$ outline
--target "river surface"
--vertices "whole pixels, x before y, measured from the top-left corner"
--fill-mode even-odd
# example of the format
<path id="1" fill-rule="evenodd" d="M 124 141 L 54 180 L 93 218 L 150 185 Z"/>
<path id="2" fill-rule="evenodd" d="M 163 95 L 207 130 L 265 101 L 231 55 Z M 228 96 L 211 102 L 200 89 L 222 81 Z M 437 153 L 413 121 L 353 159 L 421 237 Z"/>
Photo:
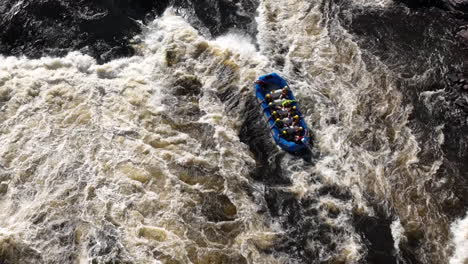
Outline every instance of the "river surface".
<path id="1" fill-rule="evenodd" d="M 468 93 L 462 89 L 468 55 L 467 40 L 459 37 L 467 20 L 462 14 L 446 10 L 444 5 L 415 7 L 391 1 L 271 0 L 161 2 L 155 6 L 129 3 L 80 7 L 64 1 L 38 1 L 39 10 L 31 1 L 7 1 L 0 5 L 4 32 L 1 36 L 0 75 L 0 263 L 306 263 L 391 263 L 466 264 L 468 260 L 468 138 Z M 253 84 L 257 77 L 274 71 L 288 79 L 314 136 L 312 152 L 306 157 L 287 154 L 275 145 L 254 95 Z M 60 18 L 55 17 L 54 8 L 67 14 Z"/>

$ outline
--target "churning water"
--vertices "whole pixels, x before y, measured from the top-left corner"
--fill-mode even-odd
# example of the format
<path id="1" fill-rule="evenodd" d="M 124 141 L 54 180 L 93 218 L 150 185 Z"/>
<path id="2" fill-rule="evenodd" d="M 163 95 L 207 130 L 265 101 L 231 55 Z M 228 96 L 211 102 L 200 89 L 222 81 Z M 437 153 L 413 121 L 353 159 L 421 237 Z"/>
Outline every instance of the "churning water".
<path id="1" fill-rule="evenodd" d="M 177 10 L 169 9 L 150 24 L 132 41 L 138 54 L 101 65 L 89 56 L 74 51 L 64 57 L 35 59 L 0 57 L 0 232 L 1 256 L 6 263 L 363 263 L 447 263 L 467 263 L 467 219 L 450 223 L 432 202 L 435 198 L 424 187 L 426 182 L 437 185 L 433 180 L 442 160 L 428 164 L 418 160 L 420 146 L 408 122 L 413 107 L 405 103 L 395 83 L 397 76 L 375 57 L 370 57 L 371 65 L 363 60 L 363 52 L 337 18 L 337 6 L 327 2 L 265 0 L 259 4 L 256 20 L 258 33 L 255 38 L 236 30 L 214 39 L 209 39 L 192 27 Z M 274 146 L 253 96 L 252 84 L 258 76 L 273 71 L 288 78 L 314 135 L 314 154 L 311 160 L 286 154 Z M 417 252 L 408 252 L 403 246 L 412 236 L 424 238 Z M 445 137 L 439 128 L 436 136 L 442 145 Z M 356 5 L 371 5 L 357 0 Z M 386 0 L 376 6 L 389 5 Z"/>

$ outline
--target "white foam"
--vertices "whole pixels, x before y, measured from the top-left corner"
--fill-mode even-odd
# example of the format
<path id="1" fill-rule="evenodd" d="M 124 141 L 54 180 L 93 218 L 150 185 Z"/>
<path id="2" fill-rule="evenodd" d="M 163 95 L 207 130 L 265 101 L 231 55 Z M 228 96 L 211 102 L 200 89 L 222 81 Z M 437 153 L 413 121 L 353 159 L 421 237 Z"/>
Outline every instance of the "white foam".
<path id="1" fill-rule="evenodd" d="M 356 5 L 358 5 L 364 7 L 372 7 L 383 8 L 391 6 L 391 5 L 395 3 L 391 0 L 352 0 L 352 2 Z"/>
<path id="2" fill-rule="evenodd" d="M 452 243 L 453 248 L 454 246 L 454 251 L 453 255 L 450 260 L 449 264 L 464 264 L 468 263 L 468 211 L 467 216 L 463 219 L 459 219 L 453 222 L 451 226 L 451 231 L 453 238 Z"/>
<path id="3" fill-rule="evenodd" d="M 228 33 L 218 37 L 213 41 L 210 42 L 222 48 L 230 50 L 234 52 L 242 55 L 247 56 L 257 55 L 257 51 L 253 43 L 252 38 L 244 34 L 240 33 Z"/>
<path id="4" fill-rule="evenodd" d="M 400 251 L 400 246 L 399 248 L 400 243 L 406 240 L 406 236 L 404 234 L 405 231 L 401 223 L 399 218 L 395 220 L 392 223 L 390 227 L 391 229 L 391 233 L 394 241 L 394 245 L 395 251 L 396 251 L 398 255 Z"/>
<path id="5" fill-rule="evenodd" d="M 93 226 L 110 217 L 120 225 L 119 231 L 126 237 L 121 242 L 136 262 L 154 261 L 146 245 L 184 261 L 186 243 L 197 244 L 185 235 L 191 231 L 211 228 L 212 223 L 206 222 L 199 212 L 197 196 L 185 190 L 209 192 L 199 183 L 193 188 L 179 180 L 177 175 L 168 168 L 174 165 L 217 168 L 216 177 L 222 177 L 222 191 L 236 206 L 239 235 L 229 243 L 229 250 L 238 250 L 253 263 L 283 263 L 294 260 L 272 260 L 249 242 L 254 234 L 280 234 L 286 231 L 276 218 L 264 220 L 265 214 L 258 214 L 267 206 L 257 204 L 244 192 L 245 186 L 252 186 L 249 175 L 255 169 L 255 161 L 238 137 L 243 118 L 241 105 L 228 116 L 215 88 L 219 68 L 231 68 L 239 77 L 232 86 L 242 96 L 253 93 L 251 82 L 262 73 L 270 72 L 269 65 L 272 55 L 284 60 L 284 68 L 274 66 L 276 71 L 281 68 L 287 77 L 295 77 L 293 87 L 307 113 L 307 121 L 319 139 L 317 144 L 323 154 L 315 166 L 308 166 L 294 157 L 283 158 L 284 176 L 292 179 L 293 185 L 285 189 L 294 192 L 298 199 L 310 196 L 339 209 L 339 216 L 335 219 L 328 218 L 326 211 L 319 213 L 324 221 L 345 231 L 332 234 L 348 263 L 358 263 L 365 254 L 363 244 L 350 222 L 352 209 L 372 215 L 363 194 L 367 178 L 372 177 L 379 190 L 389 190 L 384 167 L 392 158 L 385 146 L 380 150 L 368 151 L 351 141 L 358 136 L 364 137 L 370 134 L 381 136 L 364 117 L 369 114 L 361 102 L 369 96 L 387 93 L 396 108 L 391 109 L 385 98 L 376 97 L 374 111 L 402 116 L 400 122 L 389 122 L 388 126 L 394 125 L 397 134 L 405 129 L 404 109 L 399 108 L 399 95 L 390 87 L 379 87 L 372 78 L 378 73 L 365 71 L 358 49 L 345 35 L 338 48 L 331 42 L 326 27 L 322 28 L 320 6 L 309 1 L 293 1 L 287 4 L 271 0 L 260 3 L 257 20 L 259 52 L 249 36 L 234 31 L 212 40 L 204 39 L 189 23 L 169 9 L 146 28 L 137 46 L 137 56 L 115 60 L 99 66 L 94 59 L 75 51 L 62 58 L 47 57 L 36 60 L 0 57 L 0 83 L 11 89 L 13 98 L 24 105 L 25 112 L 39 113 L 34 117 L 16 115 L 14 108 L 4 117 L 22 125 L 21 130 L 0 134 L 0 154 L 24 154 L 11 161 L 18 169 L 38 164 L 38 176 L 32 179 L 25 178 L 21 184 L 34 198 L 34 192 L 43 193 L 28 207 L 24 206 L 14 217 L 10 216 L 15 206 L 7 199 L 0 200 L 0 208 L 7 213 L 0 216 L 27 225 L 29 215 L 49 208 L 52 213 L 61 201 L 55 201 L 60 193 L 76 187 L 76 179 L 68 173 L 77 171 L 88 187 L 82 195 L 90 198 L 77 205 L 83 207 L 80 217 Z M 203 115 L 195 122 L 215 128 L 210 139 L 214 145 L 213 149 L 203 150 L 199 139 L 177 130 L 163 115 L 172 116 L 172 111 L 180 106 L 163 104 L 171 92 L 173 80 L 182 75 L 195 75 L 202 85 L 203 96 L 196 102 Z M 162 243 L 144 241 L 136 235 L 138 225 L 145 222 L 173 233 Z M 327 195 L 318 197 L 316 190 L 326 184 L 351 192 L 352 199 L 338 200 Z M 418 151 L 412 138 L 406 134 L 398 138 L 408 147 L 401 151 L 415 158 Z M 401 224 L 397 220 L 391 225 L 396 248 L 403 237 Z M 149 173 L 143 169 L 149 164 L 160 167 L 161 172 L 145 183 Z M 19 93 L 37 85 L 40 95 L 32 99 Z M 310 241 L 310 247 L 321 247 L 322 260 L 332 256 L 319 241 Z M 142 136 L 137 139 L 116 135 L 115 130 L 133 132 Z M 179 212 L 194 214 L 193 222 L 181 223 Z M 201 57 L 193 58 L 191 54 L 204 43 L 208 47 Z M 20 149 L 15 144 L 23 135 L 33 140 Z M 167 52 L 170 48 L 176 58 L 174 65 L 167 65 Z M 11 187 L 8 191 L 25 200 L 26 192 Z M 64 108 L 58 113 L 52 112 L 55 105 L 68 105 L 72 101 L 71 109 Z M 252 195 L 263 200 L 262 182 L 256 182 L 259 192 Z M 90 261 L 86 247 L 82 245 L 81 261 Z M 465 246 L 466 237 L 454 239 L 455 244 Z M 67 173 L 58 173 L 58 168 L 72 167 Z M 44 155 L 44 159 L 30 160 L 37 153 Z M 466 227 L 467 223 L 454 225 L 457 231 Z M 59 144 L 60 156 L 52 149 Z M 112 205 L 110 216 L 103 210 Z M 91 198 L 92 188 L 99 189 Z M 64 182 L 60 177 L 72 177 Z M 332 117 L 336 119 L 333 125 L 329 122 Z M 92 231 L 84 229 L 84 236 Z M 74 117 L 75 123 L 66 123 Z M 310 182 L 316 176 L 320 181 Z M 362 132 L 367 127 L 370 132 Z M 358 1 L 367 4 L 371 1 Z M 144 141 L 149 138 L 152 144 Z"/>

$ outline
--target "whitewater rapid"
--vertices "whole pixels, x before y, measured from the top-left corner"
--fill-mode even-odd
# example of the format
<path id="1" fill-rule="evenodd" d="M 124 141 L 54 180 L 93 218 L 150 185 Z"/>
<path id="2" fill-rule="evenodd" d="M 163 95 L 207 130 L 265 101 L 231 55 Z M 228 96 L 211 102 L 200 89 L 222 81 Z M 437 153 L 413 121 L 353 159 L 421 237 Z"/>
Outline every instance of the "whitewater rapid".
<path id="1" fill-rule="evenodd" d="M 326 2 L 289 1 L 287 5 L 267 0 L 260 3 L 256 20 L 258 33 L 256 39 L 235 31 L 210 40 L 191 26 L 183 14 L 171 8 L 143 29 L 143 33 L 132 41 L 137 55 L 100 65 L 91 57 L 74 51 L 61 58 L 46 57 L 35 60 L 13 57 L 0 57 L 0 230 L 1 256 L 9 263 L 360 263 L 369 260 L 369 244 L 360 227 L 356 226 L 356 219 L 379 219 L 383 213 L 394 218 L 388 228 L 387 250 L 395 260 L 402 260 L 400 241 L 406 241 L 405 226 L 427 231 L 434 254 L 422 248 L 423 263 L 439 263 L 452 257 L 451 264 L 467 261 L 461 245 L 467 244 L 462 235 L 466 220 L 450 224 L 433 209 L 430 200 L 418 182 L 431 178 L 440 166 L 440 160 L 430 165 L 420 165 L 417 156 L 420 149 L 407 120 L 413 108 L 405 104 L 394 82 L 396 76 L 374 57 L 372 68 L 363 61 L 363 52 L 334 16 L 333 7 Z M 240 135 L 245 126 L 245 114 L 260 110 L 247 107 L 253 97 L 252 84 L 258 76 L 274 71 L 288 78 L 315 136 L 314 148 L 319 154 L 312 162 L 275 150 L 269 160 L 277 159 L 282 177 L 291 183 L 271 183 L 252 178 L 260 160 Z M 448 228 L 452 224 L 453 235 L 446 234 L 438 240 L 439 220 Z M 415 200 L 413 209 L 406 203 L 408 197 Z M 265 127 L 262 121 L 248 126 Z M 380 1 L 377 6 L 386 5 L 388 1 Z M 383 212 L 376 212 L 376 203 Z M 268 136 L 264 141 L 274 144 Z"/>

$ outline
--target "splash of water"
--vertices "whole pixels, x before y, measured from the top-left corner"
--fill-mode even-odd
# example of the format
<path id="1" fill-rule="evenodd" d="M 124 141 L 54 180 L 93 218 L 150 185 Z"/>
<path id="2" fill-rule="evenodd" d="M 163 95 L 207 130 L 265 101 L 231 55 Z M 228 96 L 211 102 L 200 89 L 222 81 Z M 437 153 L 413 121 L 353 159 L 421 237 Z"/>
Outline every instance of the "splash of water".
<path id="1" fill-rule="evenodd" d="M 292 1 L 285 5 L 276 1 L 263 1 L 258 8 L 258 51 L 251 39 L 236 31 L 209 41 L 170 8 L 146 28 L 135 44 L 138 55 L 99 65 L 90 57 L 74 52 L 63 58 L 0 58 L 0 151 L 0 244 L 10 249 L 1 255 L 10 262 L 33 263 L 99 262 L 151 262 L 156 259 L 163 263 L 305 263 L 309 261 L 357 263 L 365 261 L 370 251 L 354 219 L 371 219 L 379 215 L 364 194 L 370 193 L 383 203 L 382 208 L 394 208 L 402 221 L 393 225 L 393 238 L 387 251 L 397 250 L 406 233 L 419 234 L 422 222 L 433 228 L 437 218 L 419 183 L 432 177 L 440 165 L 421 166 L 417 157 L 419 146 L 407 123 L 411 107 L 404 105 L 391 73 L 376 59 L 374 68 L 368 68 L 363 59 L 363 53 L 337 20 L 323 12 L 327 2 Z M 277 159 L 278 175 L 285 179 L 278 184 L 266 174 L 263 181 L 252 177 L 260 161 L 239 138 L 247 113 L 259 115 L 258 110 L 247 106 L 253 98 L 251 84 L 259 75 L 276 70 L 289 79 L 316 138 L 315 144 L 322 154 L 313 165 L 296 157 L 273 151 L 269 161 Z M 407 197 L 427 203 L 427 211 L 406 207 Z M 440 250 L 444 241 L 433 240 Z M 273 144 L 269 137 L 265 137 L 264 144 Z M 262 120 L 250 126 L 262 127 Z M 438 250 L 441 260 L 446 251 Z"/>
<path id="2" fill-rule="evenodd" d="M 453 236 L 453 245 L 455 249 L 453 255 L 450 259 L 450 264 L 460 264 L 467 263 L 468 259 L 468 217 L 463 218 L 465 219 L 460 219 L 455 221 L 451 226 L 451 232 Z"/>

